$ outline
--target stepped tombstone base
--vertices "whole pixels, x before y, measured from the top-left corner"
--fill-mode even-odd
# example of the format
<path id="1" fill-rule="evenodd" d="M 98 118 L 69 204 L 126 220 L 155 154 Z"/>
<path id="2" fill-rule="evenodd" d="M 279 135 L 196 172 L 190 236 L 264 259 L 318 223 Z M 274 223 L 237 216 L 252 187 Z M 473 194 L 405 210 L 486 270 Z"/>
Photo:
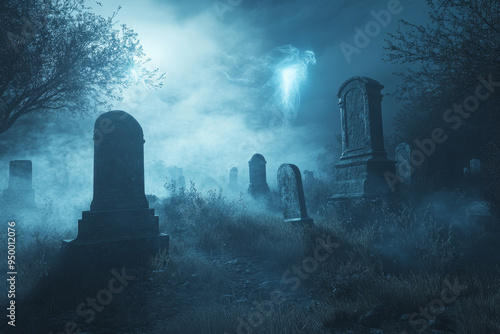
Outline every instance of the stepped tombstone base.
<path id="1" fill-rule="evenodd" d="M 149 206 L 144 190 L 144 141 L 142 128 L 132 116 L 122 111 L 110 111 L 97 118 L 94 129 L 94 187 L 93 198 L 89 211 L 82 211 L 82 218 L 78 222 L 78 235 L 74 240 L 62 240 L 62 249 L 63 263 L 76 271 L 84 269 L 109 269 L 114 267 L 147 266 L 151 257 L 161 250 L 169 248 L 169 236 L 159 232 L 159 218 Z"/>
<path id="2" fill-rule="evenodd" d="M 392 191 L 391 186 L 387 179 L 387 175 L 395 175 L 396 170 L 395 161 L 389 160 L 384 145 L 381 104 L 382 96 L 381 91 L 383 86 L 375 80 L 364 77 L 355 77 L 346 81 L 340 88 L 338 92 L 341 121 L 342 147 L 342 153 L 339 164 L 335 165 L 335 173 L 334 194 L 329 198 L 329 202 L 345 198 L 370 198 L 389 195 Z"/>
<path id="3" fill-rule="evenodd" d="M 63 258 L 65 263 L 70 266 L 74 266 L 80 269 L 95 268 L 103 268 L 107 269 L 112 268 L 148 265 L 150 258 L 156 254 L 159 250 L 164 249 L 168 250 L 169 246 L 169 235 L 163 234 L 146 236 L 114 238 L 99 240 L 79 240 L 78 238 L 71 240 L 62 240 L 62 246 Z"/>

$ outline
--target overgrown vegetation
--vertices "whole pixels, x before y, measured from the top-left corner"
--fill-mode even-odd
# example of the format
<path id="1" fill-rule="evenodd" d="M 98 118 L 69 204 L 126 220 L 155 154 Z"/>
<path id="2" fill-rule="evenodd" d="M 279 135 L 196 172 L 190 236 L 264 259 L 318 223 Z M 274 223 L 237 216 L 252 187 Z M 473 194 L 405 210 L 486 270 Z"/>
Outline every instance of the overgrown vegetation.
<path id="1" fill-rule="evenodd" d="M 170 253 L 162 251 L 152 259 L 148 271 L 137 275 L 137 279 L 89 324 L 76 311 L 78 305 L 107 285 L 109 272 L 100 276 L 78 278 L 51 274 L 60 239 L 69 237 L 67 231 L 27 229 L 19 222 L 19 300 L 24 300 L 19 316 L 20 326 L 26 316 L 35 316 L 37 327 L 26 327 L 32 330 L 61 330 L 68 321 L 74 321 L 83 330 L 98 333 L 107 327 L 129 333 L 234 333 L 243 322 L 257 333 L 331 333 L 334 329 L 349 328 L 361 333 L 372 327 L 398 333 L 405 330 L 414 334 L 421 328 L 445 330 L 449 333 L 473 333 L 479 327 L 482 333 L 495 333 L 500 331 L 495 315 L 499 313 L 500 267 L 491 265 L 499 257 L 477 259 L 478 249 L 485 248 L 485 254 L 499 249 L 488 241 L 499 233 L 478 220 L 450 221 L 434 215 L 431 205 L 419 209 L 402 200 L 359 200 L 328 208 L 314 216 L 315 224 L 310 228 L 285 224 L 279 214 L 272 214 L 245 196 L 229 200 L 220 192 L 199 193 L 193 184 L 189 189 L 173 189 L 170 197 L 157 200 L 155 206 L 161 218 L 161 230 L 171 235 Z M 301 266 L 304 259 L 314 257 L 314 249 L 320 245 L 318 238 L 338 244 L 329 258 L 301 280 L 298 288 L 283 279 L 296 266 Z M 429 321 L 419 314 L 421 309 L 428 309 L 431 302 L 441 299 L 447 283 L 466 286 Z M 284 301 L 279 305 L 275 303 L 269 315 L 255 319 L 258 304 L 269 300 L 272 291 L 281 290 Z M 468 199 L 460 192 L 449 197 L 455 202 L 451 208 L 461 207 Z"/>
<path id="2" fill-rule="evenodd" d="M 2 60 L 0 68 L 0 134 L 5 132 L 21 117 L 27 114 L 39 114 L 44 115 L 55 112 L 76 115 L 94 112 L 103 107 L 110 108 L 109 100 L 119 101 L 123 96 L 123 90 L 139 81 L 151 88 L 161 88 L 163 75 L 157 70 L 149 70 L 146 65 L 149 61 L 142 48 L 136 32 L 123 23 L 117 28 L 116 12 L 109 19 L 96 14 L 85 0 L 52 1 L 48 0 L 4 0 L 0 5 L 0 56 Z"/>
<path id="3" fill-rule="evenodd" d="M 408 142 L 413 151 L 422 150 L 422 143 L 426 143 L 425 164 L 413 165 L 414 187 L 424 193 L 433 192 L 444 187 L 454 187 L 463 175 L 463 168 L 468 167 L 470 159 L 481 159 L 483 170 L 487 170 L 484 181 L 483 194 L 492 203 L 498 203 L 499 187 L 489 186 L 499 183 L 498 149 L 500 145 L 500 136 L 497 130 L 500 124 L 499 110 L 500 92 L 498 85 L 500 74 L 500 3 L 496 1 L 472 0 L 427 0 L 428 23 L 422 25 L 401 20 L 398 30 L 386 39 L 386 61 L 401 65 L 395 74 L 401 78 L 401 83 L 393 93 L 394 97 L 405 104 L 395 117 L 395 146 L 401 142 Z M 443 142 L 430 144 L 433 129 L 442 129 L 447 139 Z"/>

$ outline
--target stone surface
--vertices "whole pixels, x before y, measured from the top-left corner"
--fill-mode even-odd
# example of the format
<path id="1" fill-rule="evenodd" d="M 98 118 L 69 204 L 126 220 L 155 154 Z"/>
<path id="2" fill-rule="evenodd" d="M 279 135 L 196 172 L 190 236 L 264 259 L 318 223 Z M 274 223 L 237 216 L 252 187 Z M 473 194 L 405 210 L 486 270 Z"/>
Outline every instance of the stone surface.
<path id="1" fill-rule="evenodd" d="M 178 177 L 177 183 L 179 188 L 186 188 L 186 184 L 185 177 L 182 175 Z"/>
<path id="2" fill-rule="evenodd" d="M 395 162 L 388 159 L 384 146 L 381 109 L 382 96 L 380 92 L 383 86 L 375 80 L 363 77 L 355 77 L 348 80 L 340 87 L 338 94 L 341 117 L 342 149 L 341 162 L 336 166 L 335 185 L 335 193 L 330 200 L 341 198 L 364 197 L 373 197 L 388 194 L 390 189 L 384 175 L 387 172 L 395 175 Z"/>
<path id="3" fill-rule="evenodd" d="M 307 183 L 311 184 L 315 182 L 316 180 L 313 171 L 305 170 L 304 173 L 304 183 L 309 184 Z"/>
<path id="4" fill-rule="evenodd" d="M 111 111 L 98 117 L 95 124 L 94 137 L 94 190 L 93 199 L 90 207 L 90 211 L 127 210 L 134 210 L 147 209 L 148 205 L 144 190 L 144 154 L 143 150 L 144 142 L 142 129 L 136 120 L 128 114 L 118 111 Z M 96 136 L 97 130 L 109 125 L 108 131 L 101 136 Z"/>
<path id="5" fill-rule="evenodd" d="M 229 189 L 232 191 L 237 191 L 239 187 L 238 186 L 238 170 L 236 167 L 232 167 L 230 170 L 229 175 Z"/>
<path id="6" fill-rule="evenodd" d="M 16 160 L 10 161 L 9 178 L 8 189 L 13 190 L 32 190 L 32 160 Z"/>
<path id="7" fill-rule="evenodd" d="M 257 198 L 264 196 L 266 196 L 270 193 L 270 189 L 267 183 L 266 170 L 266 165 L 267 163 L 264 157 L 260 154 L 254 154 L 251 158 L 249 162 L 249 174 L 250 182 L 248 192 L 252 197 Z"/>
<path id="8" fill-rule="evenodd" d="M 278 185 L 283 211 L 284 218 L 285 222 L 295 222 L 312 224 L 313 220 L 308 216 L 307 211 L 303 188 L 300 170 L 296 165 L 290 164 L 283 164 L 279 167 L 277 175 Z"/>
<path id="9" fill-rule="evenodd" d="M 183 174 L 183 169 L 176 166 L 172 166 L 167 168 L 167 172 L 168 171 L 170 175 L 171 183 L 175 183 L 176 188 L 181 189 L 179 188 L 184 188 L 186 187 L 186 183 L 185 178 Z"/>
<path id="10" fill-rule="evenodd" d="M 139 263 L 160 248 L 168 248 L 169 236 L 159 233 L 159 219 L 150 208 L 144 192 L 144 153 L 143 148 L 144 142 L 142 129 L 136 120 L 128 114 L 122 111 L 112 111 L 101 115 L 96 120 L 94 132 L 94 195 L 89 211 L 83 211 L 82 218 L 78 222 L 78 235 L 76 239 L 69 241 L 63 241 L 63 248 L 70 261 L 77 262 L 91 262 L 111 264 Z"/>
<path id="11" fill-rule="evenodd" d="M 4 204 L 17 208 L 35 208 L 35 192 L 32 186 L 32 160 L 12 160 L 9 165 L 9 176 L 8 187 L 4 191 L 2 196 Z"/>
<path id="12" fill-rule="evenodd" d="M 472 174 L 479 174 L 481 171 L 481 161 L 478 159 L 473 159 L 471 160 L 470 161 L 470 167 L 469 172 Z"/>
<path id="13" fill-rule="evenodd" d="M 401 181 L 403 188 L 409 188 L 411 185 L 411 166 L 410 162 L 411 154 L 411 149 L 408 143 L 402 143 L 398 144 L 395 150 L 396 170 L 396 174 Z"/>

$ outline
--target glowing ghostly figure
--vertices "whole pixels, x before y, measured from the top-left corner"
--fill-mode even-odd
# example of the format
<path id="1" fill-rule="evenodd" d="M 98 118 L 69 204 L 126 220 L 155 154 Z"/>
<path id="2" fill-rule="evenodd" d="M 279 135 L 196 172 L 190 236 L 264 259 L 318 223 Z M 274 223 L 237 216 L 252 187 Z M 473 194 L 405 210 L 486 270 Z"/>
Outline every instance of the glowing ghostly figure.
<path id="1" fill-rule="evenodd" d="M 290 45 L 273 50 L 281 53 L 280 58 L 274 68 L 274 73 L 272 82 L 276 90 L 273 96 L 274 104 L 283 114 L 285 123 L 289 124 L 293 122 L 297 116 L 300 105 L 300 87 L 307 77 L 308 64 L 316 64 L 316 59 L 313 51 L 308 50 L 301 53 L 300 50 Z"/>

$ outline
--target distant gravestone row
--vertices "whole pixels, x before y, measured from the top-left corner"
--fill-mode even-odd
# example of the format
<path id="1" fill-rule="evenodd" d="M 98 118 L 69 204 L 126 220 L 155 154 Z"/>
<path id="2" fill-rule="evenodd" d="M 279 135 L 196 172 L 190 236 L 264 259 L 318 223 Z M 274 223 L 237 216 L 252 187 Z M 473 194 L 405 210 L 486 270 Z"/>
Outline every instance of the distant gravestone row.
<path id="1" fill-rule="evenodd" d="M 149 205 L 144 190 L 144 139 L 142 128 L 132 116 L 122 111 L 112 111 L 100 115 L 95 122 L 94 137 L 94 169 L 93 198 L 89 211 L 82 211 L 82 218 L 78 222 L 78 234 L 75 239 L 63 241 L 63 251 L 71 263 L 80 265 L 144 263 L 145 258 L 161 249 L 169 247 L 169 236 L 159 232 L 159 219 Z M 384 145 L 381 110 L 382 85 L 375 80 L 363 77 L 356 77 L 346 81 L 338 90 L 342 136 L 342 152 L 339 163 L 335 166 L 335 193 L 329 198 L 329 202 L 359 197 L 371 197 L 387 195 L 391 188 L 384 175 L 392 172 L 405 189 L 411 188 L 411 147 L 406 143 L 401 143 L 395 149 L 395 161 L 388 160 Z M 280 166 L 277 172 L 278 187 L 285 223 L 312 224 L 313 220 L 308 216 L 301 174 L 297 165 L 287 163 Z M 3 194 L 4 198 L 23 198 L 24 202 L 34 204 L 34 191 L 32 187 L 32 163 L 28 160 L 11 161 L 8 187 Z M 266 177 L 266 161 L 263 155 L 256 152 L 249 161 L 249 179 L 248 194 L 255 199 L 269 198 L 270 190 Z M 229 170 L 229 190 L 238 191 L 238 169 L 234 167 Z M 468 175 L 477 175 L 481 170 L 481 162 L 474 158 L 463 172 Z M 173 167 L 169 169 L 173 180 L 179 181 L 181 187 L 186 187 L 181 168 Z M 316 181 L 313 172 L 304 171 L 305 182 L 312 184 Z M 102 132 L 103 125 L 110 131 Z"/>

